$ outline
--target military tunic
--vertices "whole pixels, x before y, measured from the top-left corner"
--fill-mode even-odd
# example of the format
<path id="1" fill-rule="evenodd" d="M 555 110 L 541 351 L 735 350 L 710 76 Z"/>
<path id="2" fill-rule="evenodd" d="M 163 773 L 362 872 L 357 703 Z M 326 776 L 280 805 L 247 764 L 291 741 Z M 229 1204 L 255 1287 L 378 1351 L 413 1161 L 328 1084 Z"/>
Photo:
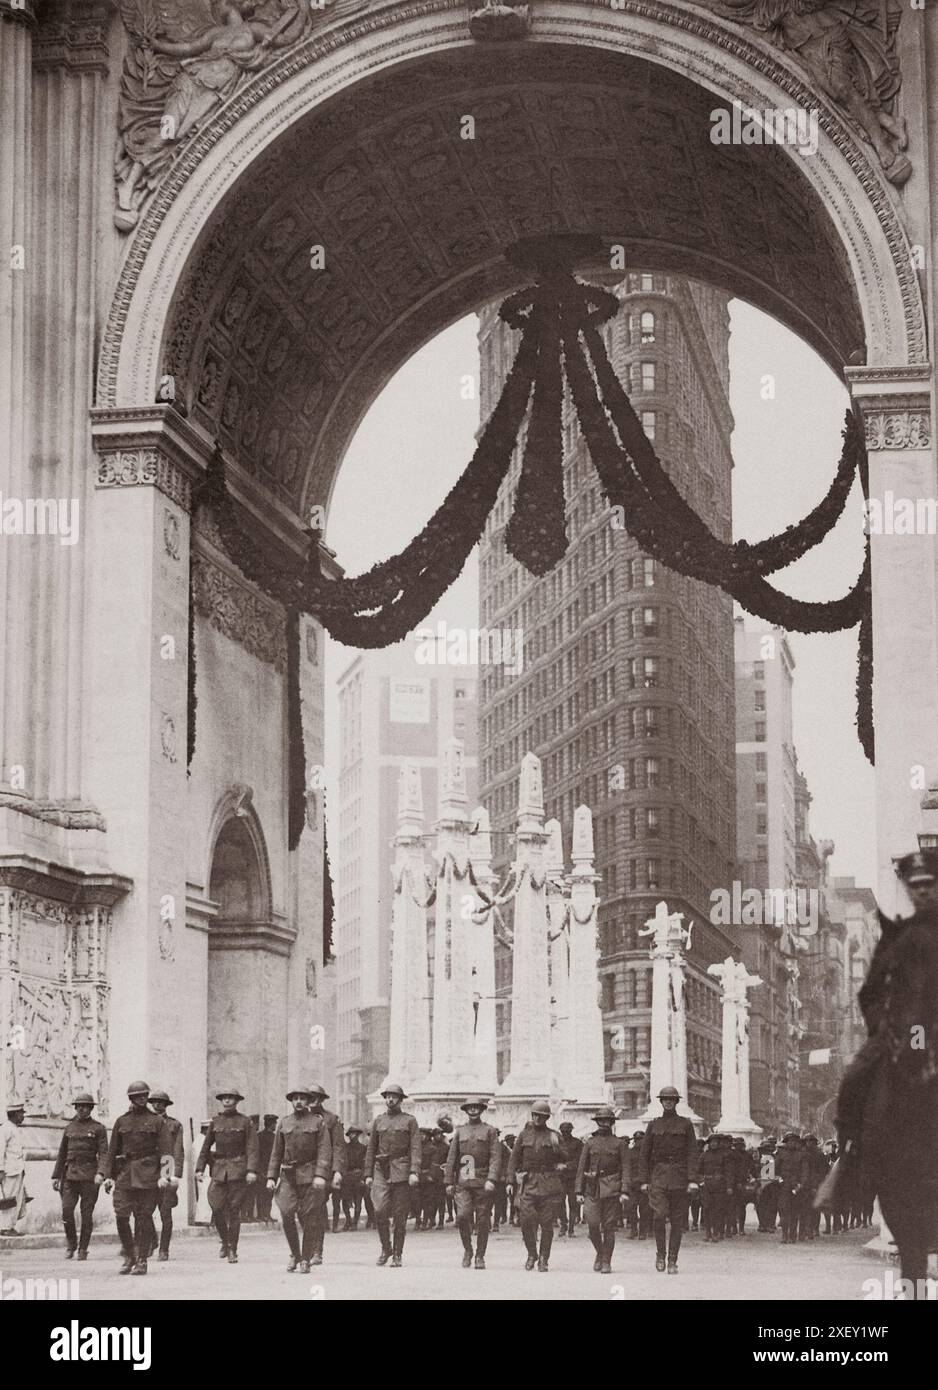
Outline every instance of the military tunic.
<path id="1" fill-rule="evenodd" d="M 574 1182 L 576 1195 L 584 1197 L 584 1213 L 591 1241 L 599 1254 L 605 1255 L 605 1243 L 611 1236 L 609 1257 L 614 1247 L 615 1231 L 621 1208 L 620 1198 L 628 1193 L 631 1167 L 631 1153 L 627 1140 L 618 1138 L 612 1133 L 596 1132 L 583 1143 Z"/>
<path id="2" fill-rule="evenodd" d="M 334 1170 L 330 1130 L 322 1115 L 312 1111 L 288 1114 L 279 1121 L 276 1129 L 267 1176 L 269 1180 L 279 1181 L 275 1198 L 286 1227 L 290 1218 L 298 1214 L 305 1233 L 311 1219 L 316 1226 L 315 1235 L 319 1235 L 319 1226 L 325 1225 L 326 1187 L 314 1187 L 314 1179 L 319 1178 L 327 1184 Z M 310 1254 L 315 1252 L 316 1242 L 313 1242 Z"/>
<path id="3" fill-rule="evenodd" d="M 637 1174 L 639 1183 L 648 1183 L 654 1230 L 659 1258 L 665 1254 L 666 1223 L 670 1222 L 670 1231 L 667 1235 L 667 1250 L 669 1261 L 676 1264 L 689 1205 L 688 1183 L 697 1181 L 699 1154 L 693 1123 L 687 1117 L 672 1113 L 650 1120 L 638 1156 Z"/>
<path id="4" fill-rule="evenodd" d="M 94 1179 L 106 1176 L 108 1146 L 106 1126 L 90 1118 L 71 1120 L 63 1132 L 58 1154 L 51 1178 L 61 1184 L 62 1213 L 68 1248 L 87 1250 L 93 1229 L 93 1214 L 101 1187 Z M 80 1240 L 76 1232 L 75 1210 L 80 1201 L 81 1219 Z"/>
<path id="5" fill-rule="evenodd" d="M 210 1121 L 196 1165 L 196 1177 L 200 1176 L 208 1163 L 211 1167 L 211 1179 L 207 1199 L 213 1212 L 223 1248 L 233 1254 L 237 1252 L 241 1221 L 241 1211 L 249 1173 L 256 1175 L 258 1167 L 258 1138 L 256 1129 L 250 1118 L 238 1112 L 230 1113 L 220 1112 Z"/>
<path id="6" fill-rule="evenodd" d="M 481 1120 L 477 1123 L 468 1122 L 455 1128 L 444 1166 L 444 1181 L 446 1186 L 454 1186 L 455 1220 L 465 1247 L 471 1247 L 471 1235 L 474 1215 L 477 1235 L 477 1254 L 483 1257 L 486 1251 L 495 1193 L 494 1186 L 498 1179 L 501 1163 L 499 1135 L 495 1128 Z M 491 1189 L 486 1191 L 486 1184 L 491 1184 Z"/>
<path id="7" fill-rule="evenodd" d="M 728 1205 L 735 1172 L 735 1161 L 732 1154 L 721 1147 L 708 1146 L 699 1156 L 699 1178 L 702 1190 L 702 1218 L 707 1241 L 720 1240 L 724 1237 L 729 1207 Z"/>
<path id="8" fill-rule="evenodd" d="M 173 1144 L 170 1130 L 161 1117 L 146 1109 L 131 1108 L 116 1119 L 112 1130 L 107 1159 L 107 1175 L 114 1178 L 113 1207 L 126 1262 L 146 1263 L 155 1238 L 153 1216 L 159 1197 L 159 1183 L 165 1163 L 168 1169 L 173 1161 Z M 131 1216 L 135 1222 L 131 1236 Z"/>
<path id="9" fill-rule="evenodd" d="M 517 1206 L 523 1237 L 529 1257 L 547 1260 L 552 1246 L 554 1221 L 559 1214 L 563 1191 L 562 1175 L 565 1169 L 559 1134 L 549 1127 L 539 1128 L 529 1123 L 520 1132 L 511 1151 L 508 1173 L 508 1185 L 514 1188 L 520 1175 L 521 1183 Z M 536 1246 L 538 1229 L 541 1237 L 540 1252 Z"/>
<path id="10" fill-rule="evenodd" d="M 378 1115 L 373 1122 L 366 1151 L 364 1177 L 374 1179 L 371 1192 L 375 1220 L 383 1252 L 391 1251 L 390 1230 L 392 1220 L 394 1230 L 393 1253 L 398 1256 L 402 1253 L 410 1207 L 410 1177 L 421 1175 L 422 1140 L 416 1118 L 400 1110 L 395 1114 Z"/>

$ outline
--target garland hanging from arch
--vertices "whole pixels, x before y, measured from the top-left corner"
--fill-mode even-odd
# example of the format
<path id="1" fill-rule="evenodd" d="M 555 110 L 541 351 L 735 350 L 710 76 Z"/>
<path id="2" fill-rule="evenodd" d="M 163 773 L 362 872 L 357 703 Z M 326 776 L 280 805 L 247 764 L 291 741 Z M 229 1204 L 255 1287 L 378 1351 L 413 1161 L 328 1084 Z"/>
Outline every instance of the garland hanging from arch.
<path id="1" fill-rule="evenodd" d="M 494 505 L 528 414 L 522 466 L 506 537 L 507 550 L 535 576 L 543 576 L 564 557 L 568 545 L 564 517 L 562 408 L 564 377 L 606 501 L 623 509 L 625 528 L 649 556 L 678 573 L 723 589 L 756 617 L 783 628 L 804 633 L 833 632 L 859 625 L 859 653 L 856 688 L 858 733 L 866 756 L 873 762 L 871 566 L 869 537 L 860 576 L 845 596 L 827 601 L 801 601 L 775 588 L 766 577 L 802 557 L 826 536 L 841 516 L 855 478 L 869 491 L 862 427 L 851 410 L 846 415 L 841 456 L 828 492 L 802 521 L 758 543 L 721 541 L 683 498 L 657 456 L 608 357 L 598 326 L 618 312 L 619 301 L 610 291 L 576 280 L 573 263 L 601 250 L 593 237 L 551 236 L 519 242 L 506 254 L 534 283 L 504 300 L 499 316 L 522 337 L 500 397 L 481 434 L 470 464 L 422 531 L 404 550 L 358 577 L 330 580 L 320 572 L 317 534 L 312 533 L 305 563 L 276 560 L 258 543 L 226 487 L 223 455 L 217 448 L 194 502 L 212 509 L 227 554 L 242 572 L 287 610 L 291 779 L 290 812 L 291 848 L 301 829 L 304 786 L 298 674 L 298 612 L 310 613 L 342 644 L 373 649 L 400 641 L 425 617 L 460 573 Z M 190 678 L 190 750 L 194 745 L 194 687 Z"/>

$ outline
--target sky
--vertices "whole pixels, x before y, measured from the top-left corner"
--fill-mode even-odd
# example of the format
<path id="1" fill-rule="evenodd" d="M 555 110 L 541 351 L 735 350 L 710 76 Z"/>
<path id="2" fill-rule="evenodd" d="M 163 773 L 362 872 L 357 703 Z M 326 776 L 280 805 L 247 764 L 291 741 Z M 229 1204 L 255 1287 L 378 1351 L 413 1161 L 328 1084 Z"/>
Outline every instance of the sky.
<path id="1" fill-rule="evenodd" d="M 425 524 L 473 455 L 479 400 L 465 398 L 465 378 L 478 375 L 475 315 L 457 322 L 414 355 L 386 386 L 364 419 L 342 463 L 331 504 L 325 539 L 348 574 L 357 574 L 402 548 Z M 731 302 L 731 406 L 736 423 L 732 441 L 734 536 L 755 540 L 779 531 L 809 512 L 827 490 L 839 457 L 847 390 L 810 347 L 765 314 L 738 300 Z M 876 862 L 872 771 L 860 748 L 854 724 L 857 633 L 790 635 L 795 662 L 794 735 L 798 757 L 813 797 L 809 824 L 815 839 L 833 839 L 832 873 L 854 876 L 859 884 L 874 885 Z M 863 561 L 861 499 L 856 485 L 840 523 L 817 549 L 772 580 L 797 597 L 834 598 L 852 587 Z M 329 639 L 326 651 L 326 758 L 328 785 L 336 785 L 339 714 L 334 681 L 357 653 Z M 463 572 L 433 614 L 461 627 L 478 626 L 477 558 L 474 550 Z"/>

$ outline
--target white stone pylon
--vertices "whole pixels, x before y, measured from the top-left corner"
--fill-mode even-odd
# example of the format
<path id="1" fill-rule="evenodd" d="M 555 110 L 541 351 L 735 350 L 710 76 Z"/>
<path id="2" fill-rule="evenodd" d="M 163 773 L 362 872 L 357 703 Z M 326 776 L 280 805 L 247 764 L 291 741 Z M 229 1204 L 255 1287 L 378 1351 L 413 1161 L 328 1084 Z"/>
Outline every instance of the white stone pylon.
<path id="1" fill-rule="evenodd" d="M 602 1014 L 599 996 L 597 925 L 599 901 L 595 886 L 600 877 L 595 873 L 592 816 L 589 806 L 581 805 L 574 812 L 572 851 L 572 871 L 568 879 L 570 898 L 569 932 L 571 1043 L 562 1093 L 582 1105 L 610 1103 L 611 1089 L 605 1080 Z"/>
<path id="2" fill-rule="evenodd" d="M 653 935 L 653 974 L 649 1105 L 641 1118 L 646 1122 L 663 1112 L 657 1096 L 663 1086 L 674 1086 L 679 1093 L 678 1113 L 687 1116 L 697 1125 L 703 1125 L 702 1118 L 693 1111 L 687 1100 L 686 1016 L 684 990 L 684 945 L 690 941 L 690 932 L 682 926 L 682 913 L 669 914 L 666 903 L 662 901 L 656 905 L 655 917 L 649 920 L 641 936 Z"/>
<path id="3" fill-rule="evenodd" d="M 548 838 L 543 825 L 543 796 L 540 760 L 530 752 L 522 759 L 515 868 L 520 882 L 515 899 L 513 953 L 511 1051 L 510 1070 L 498 1092 L 507 1098 L 546 1098 L 551 1092 L 550 1017 L 548 1006 L 548 959 L 545 850 Z"/>
<path id="4" fill-rule="evenodd" d="M 748 989 L 762 984 L 761 977 L 749 975 L 745 965 L 729 956 L 721 963 L 710 964 L 707 972 L 721 982 L 723 1015 L 722 1050 L 721 1115 L 716 1131 L 745 1137 L 761 1135 L 762 1131 L 752 1120 L 750 1112 L 749 1039 L 749 1012 Z"/>
<path id="5" fill-rule="evenodd" d="M 570 936 L 563 926 L 568 906 L 564 890 L 564 863 L 562 830 L 559 820 L 551 819 L 544 826 L 548 838 L 545 857 L 547 877 L 548 965 L 551 1024 L 551 1066 L 552 1092 L 565 1096 L 564 1083 L 569 1070 L 573 1023 L 570 992 Z"/>
<path id="6" fill-rule="evenodd" d="M 404 763 L 400 769 L 398 800 L 398 824 L 392 873 L 394 888 L 392 911 L 390 1040 L 388 1081 L 397 1081 L 406 1090 L 416 1078 L 425 1075 L 430 1063 L 430 1047 L 427 952 L 427 911 L 422 905 L 428 896 L 422 835 L 424 827 L 420 770 L 414 763 Z"/>
<path id="7" fill-rule="evenodd" d="M 438 1092 L 468 1092 L 478 1087 L 475 1044 L 473 914 L 478 903 L 468 878 L 470 824 L 465 779 L 463 743 L 453 738 L 444 745 L 440 789 L 440 818 L 437 828 L 438 873 L 434 943 L 433 1014 L 431 1070 L 417 1089 Z"/>
<path id="8" fill-rule="evenodd" d="M 472 927 L 474 971 L 475 1054 L 480 1094 L 492 1094 L 497 1084 L 497 1037 L 495 991 L 494 908 L 488 908 L 478 894 L 479 909 Z M 498 881 L 492 869 L 492 852 L 489 812 L 480 805 L 473 813 L 474 832 L 470 839 L 470 859 L 478 889 L 490 900 L 494 897 Z"/>

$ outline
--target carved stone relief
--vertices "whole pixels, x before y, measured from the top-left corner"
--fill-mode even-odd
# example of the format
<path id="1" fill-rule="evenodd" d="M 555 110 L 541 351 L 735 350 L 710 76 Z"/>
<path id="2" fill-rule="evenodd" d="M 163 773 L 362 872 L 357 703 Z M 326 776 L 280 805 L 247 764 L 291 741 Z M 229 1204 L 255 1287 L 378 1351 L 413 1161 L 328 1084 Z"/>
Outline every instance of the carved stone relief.
<path id="1" fill-rule="evenodd" d="M 196 611 L 206 617 L 214 628 L 243 647 L 255 657 L 274 666 L 282 674 L 286 669 L 286 642 L 283 611 L 262 598 L 207 556 L 195 552 L 192 558 L 193 568 L 193 597 Z"/>
<path id="2" fill-rule="evenodd" d="M 90 1090 L 102 1111 L 106 1111 L 108 1098 L 107 1055 L 107 941 L 112 913 L 102 908 L 81 909 L 16 890 L 0 889 L 0 1010 L 6 1023 L 0 1091 L 23 1095 L 28 1114 L 56 1118 L 69 1111 L 71 1096 L 77 1088 Z"/>

